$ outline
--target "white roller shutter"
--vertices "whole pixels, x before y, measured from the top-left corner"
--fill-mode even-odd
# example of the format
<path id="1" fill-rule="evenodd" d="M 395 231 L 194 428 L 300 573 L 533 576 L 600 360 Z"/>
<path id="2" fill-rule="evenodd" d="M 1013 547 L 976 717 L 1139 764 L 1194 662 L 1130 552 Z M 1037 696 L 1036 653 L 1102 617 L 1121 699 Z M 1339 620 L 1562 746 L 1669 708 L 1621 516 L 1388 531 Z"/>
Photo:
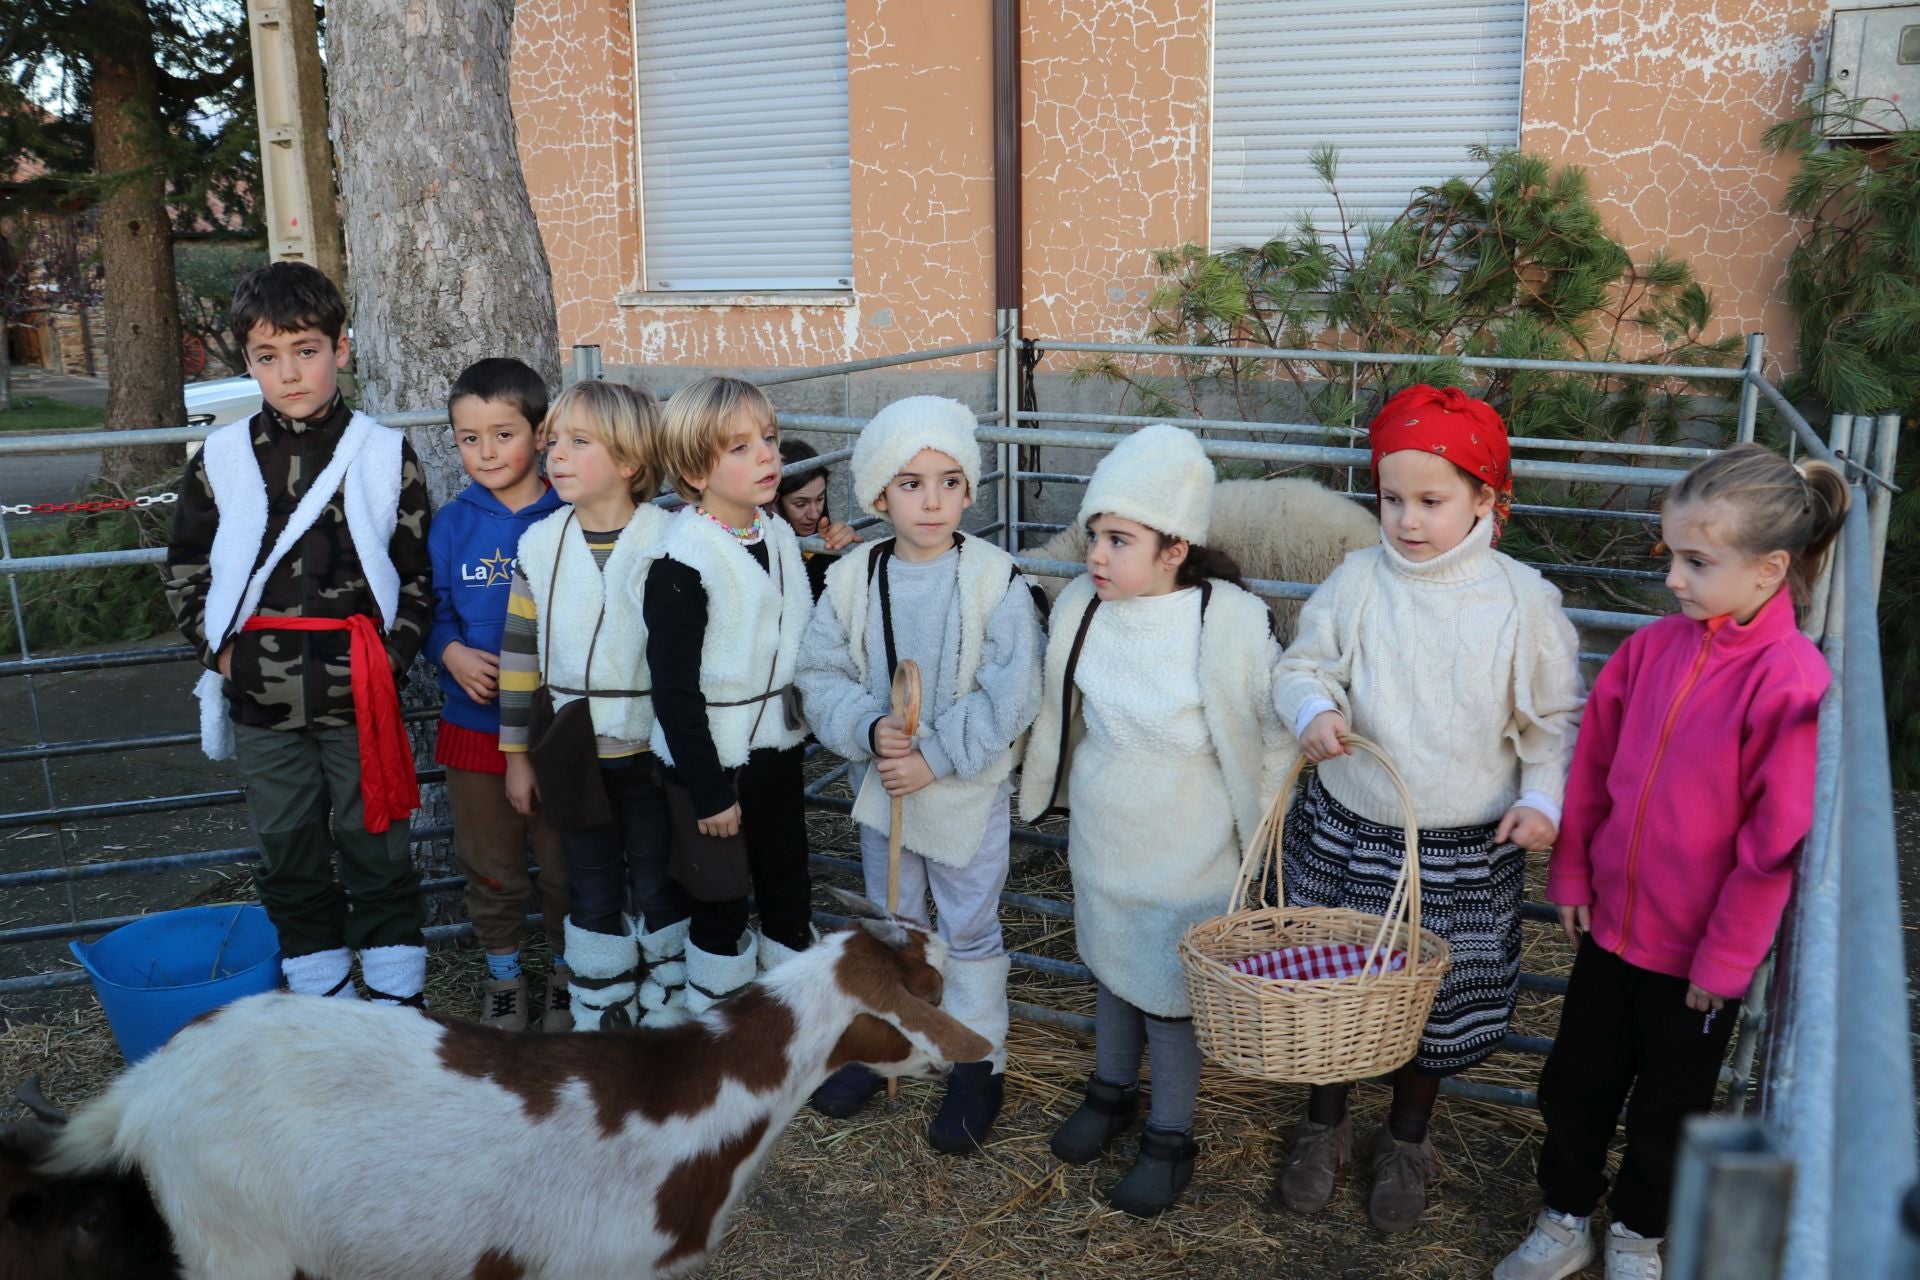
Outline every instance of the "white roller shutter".
<path id="1" fill-rule="evenodd" d="M 1308 160 L 1315 144 L 1332 143 L 1339 151 L 1338 183 L 1349 224 L 1401 212 L 1416 188 L 1456 175 L 1474 176 L 1482 167 L 1467 154 L 1471 145 L 1517 146 L 1526 0 L 1462 3 L 1458 0 L 1215 0 L 1210 247 L 1261 244 L 1308 212 L 1323 234 L 1339 232 L 1341 215 Z"/>
<path id="2" fill-rule="evenodd" d="M 640 120 L 645 289 L 743 291 L 851 288 L 852 278 L 847 59 L 844 0 L 634 0 Z"/>

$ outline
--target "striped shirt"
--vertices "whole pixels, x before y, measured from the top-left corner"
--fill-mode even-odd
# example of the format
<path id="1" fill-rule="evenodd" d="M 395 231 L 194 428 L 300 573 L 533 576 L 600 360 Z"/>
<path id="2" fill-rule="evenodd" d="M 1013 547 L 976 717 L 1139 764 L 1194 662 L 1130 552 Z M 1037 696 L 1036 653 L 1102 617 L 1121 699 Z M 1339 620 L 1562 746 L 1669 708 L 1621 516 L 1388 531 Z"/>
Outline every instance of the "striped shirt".
<path id="1" fill-rule="evenodd" d="M 499 678 L 500 750 L 508 754 L 527 751 L 533 692 L 540 686 L 538 603 L 522 569 L 516 564 L 512 577 L 501 650 Z M 602 759 L 616 759 L 648 752 L 647 742 L 596 736 L 597 755 Z M 597 566 L 603 570 L 622 531 L 596 532 L 580 530 Z"/>

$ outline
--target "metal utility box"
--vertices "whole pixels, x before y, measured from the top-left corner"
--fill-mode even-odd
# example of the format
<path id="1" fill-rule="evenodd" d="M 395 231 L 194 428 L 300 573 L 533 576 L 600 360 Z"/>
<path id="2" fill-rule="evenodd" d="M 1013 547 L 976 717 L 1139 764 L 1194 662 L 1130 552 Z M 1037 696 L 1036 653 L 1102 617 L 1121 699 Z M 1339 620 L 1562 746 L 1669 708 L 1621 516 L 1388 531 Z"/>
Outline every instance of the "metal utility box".
<path id="1" fill-rule="evenodd" d="M 1821 130 L 1826 137 L 1874 137 L 1902 127 L 1902 112 L 1906 127 L 1920 127 L 1920 4 L 1837 9 L 1833 13 L 1828 65 L 1828 81 L 1849 98 L 1867 100 L 1860 120 L 1828 115 Z"/>

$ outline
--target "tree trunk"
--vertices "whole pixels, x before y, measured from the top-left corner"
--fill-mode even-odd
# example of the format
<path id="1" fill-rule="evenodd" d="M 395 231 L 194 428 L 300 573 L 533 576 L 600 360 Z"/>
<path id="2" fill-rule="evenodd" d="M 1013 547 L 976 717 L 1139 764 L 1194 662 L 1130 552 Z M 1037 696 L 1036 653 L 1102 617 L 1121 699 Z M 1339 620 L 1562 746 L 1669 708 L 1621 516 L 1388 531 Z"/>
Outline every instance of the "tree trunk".
<path id="1" fill-rule="evenodd" d="M 184 425 L 182 347 L 167 204 L 153 32 L 145 0 L 88 0 L 92 36 L 92 124 L 96 171 L 102 183 L 99 222 L 104 281 L 109 387 L 104 423 L 109 430 Z M 101 478 L 125 488 L 165 470 L 170 460 L 153 450 L 113 449 L 102 452 Z"/>
<path id="2" fill-rule="evenodd" d="M 488 356 L 518 356 L 553 384 L 559 375 L 557 332 L 550 271 L 521 170 L 507 91 L 513 8 L 508 0 L 353 0 L 330 11 L 327 36 L 331 111 L 342 189 L 357 378 L 365 408 L 376 412 L 438 408 L 452 379 L 467 363 Z M 445 429 L 414 433 L 436 503 L 446 501 L 463 482 L 457 455 Z"/>

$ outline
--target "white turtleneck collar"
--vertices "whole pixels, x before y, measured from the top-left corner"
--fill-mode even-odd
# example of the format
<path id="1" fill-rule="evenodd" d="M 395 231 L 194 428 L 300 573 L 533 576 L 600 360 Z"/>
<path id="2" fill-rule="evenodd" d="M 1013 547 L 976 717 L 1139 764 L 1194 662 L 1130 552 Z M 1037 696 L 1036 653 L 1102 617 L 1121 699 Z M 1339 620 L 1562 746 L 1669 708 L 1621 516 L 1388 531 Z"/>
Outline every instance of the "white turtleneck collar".
<path id="1" fill-rule="evenodd" d="M 1425 561 L 1412 561 L 1396 550 L 1382 528 L 1381 547 L 1384 561 L 1395 574 L 1416 583 L 1439 585 L 1459 584 L 1476 580 L 1492 569 L 1491 554 L 1494 519 L 1489 515 L 1480 519 L 1459 544 Z"/>

